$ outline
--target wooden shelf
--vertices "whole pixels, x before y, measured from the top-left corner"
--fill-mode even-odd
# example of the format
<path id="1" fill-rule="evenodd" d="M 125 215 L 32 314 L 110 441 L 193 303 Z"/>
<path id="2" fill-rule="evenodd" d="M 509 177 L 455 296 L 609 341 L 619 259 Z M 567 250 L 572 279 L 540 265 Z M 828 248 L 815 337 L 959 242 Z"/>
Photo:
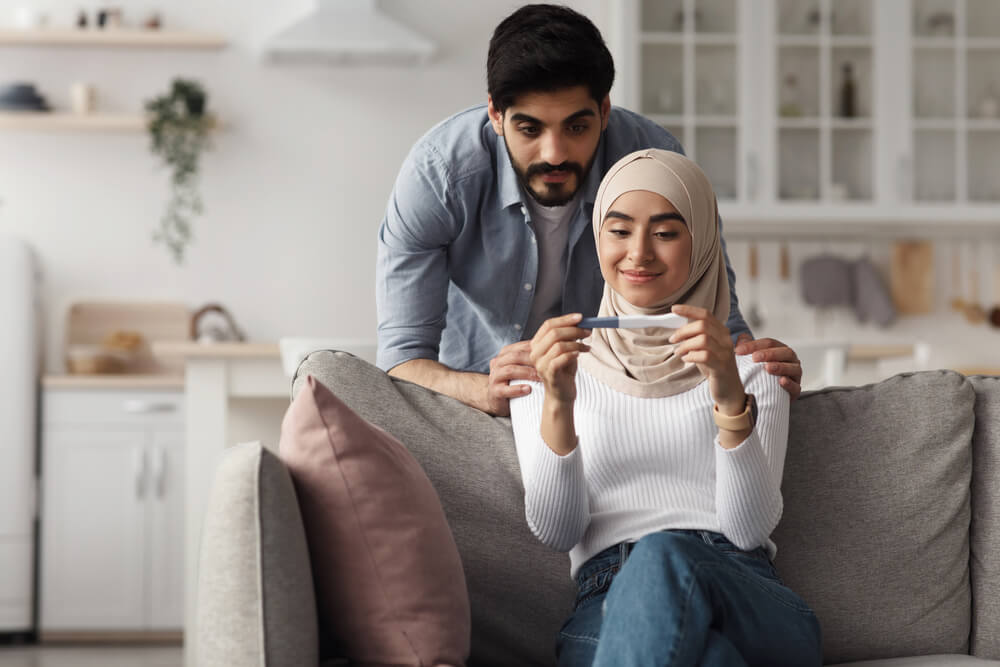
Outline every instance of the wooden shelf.
<path id="1" fill-rule="evenodd" d="M 218 49 L 226 46 L 226 39 L 220 34 L 179 31 L 130 29 L 126 28 L 100 29 L 43 28 L 26 30 L 0 29 L 0 46 L 37 46 L 160 48 L 197 49 Z"/>
<path id="2" fill-rule="evenodd" d="M 139 113 L 106 113 L 78 114 L 63 112 L 0 112 L 0 130 L 112 132 L 141 132 L 147 129 L 146 115 Z M 220 121 L 212 119 L 212 129 L 218 129 L 223 126 Z"/>

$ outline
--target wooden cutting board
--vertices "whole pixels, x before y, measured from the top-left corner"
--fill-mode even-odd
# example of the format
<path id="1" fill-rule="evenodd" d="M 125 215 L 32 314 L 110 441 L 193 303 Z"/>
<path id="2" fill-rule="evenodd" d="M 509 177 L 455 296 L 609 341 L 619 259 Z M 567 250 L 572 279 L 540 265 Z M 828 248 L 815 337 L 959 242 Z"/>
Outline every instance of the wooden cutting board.
<path id="1" fill-rule="evenodd" d="M 934 275 L 933 244 L 929 241 L 898 241 L 893 243 L 890 270 L 890 290 L 893 301 L 898 313 L 902 315 L 916 315 L 932 313 L 934 305 Z"/>

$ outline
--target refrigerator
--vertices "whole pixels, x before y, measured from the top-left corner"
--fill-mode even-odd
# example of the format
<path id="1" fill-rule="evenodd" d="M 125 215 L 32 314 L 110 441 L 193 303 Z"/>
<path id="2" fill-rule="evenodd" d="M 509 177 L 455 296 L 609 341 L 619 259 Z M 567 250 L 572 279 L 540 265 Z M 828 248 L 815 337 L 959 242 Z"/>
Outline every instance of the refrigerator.
<path id="1" fill-rule="evenodd" d="M 40 273 L 33 252 L 25 242 L 14 237 L 0 234 L 0 426 L 0 573 L 0 634 L 32 633 L 34 629 L 35 558 L 37 503 L 37 460 L 39 385 L 41 358 Z"/>

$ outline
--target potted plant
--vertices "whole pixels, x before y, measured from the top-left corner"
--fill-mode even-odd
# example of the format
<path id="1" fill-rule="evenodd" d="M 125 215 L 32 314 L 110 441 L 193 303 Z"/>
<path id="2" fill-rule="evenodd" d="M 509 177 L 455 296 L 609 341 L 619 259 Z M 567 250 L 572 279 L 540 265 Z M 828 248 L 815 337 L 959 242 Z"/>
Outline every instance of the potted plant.
<path id="1" fill-rule="evenodd" d="M 210 116 L 205 112 L 207 96 L 199 82 L 177 78 L 173 80 L 169 91 L 146 102 L 145 108 L 149 115 L 147 126 L 151 137 L 151 151 L 162 159 L 165 165 L 171 169 L 171 191 L 166 210 L 153 237 L 155 242 L 163 243 L 178 265 L 183 262 L 185 248 L 192 239 L 192 218 L 204 210 L 198 188 L 199 158 L 209 145 L 209 130 L 212 124 Z"/>

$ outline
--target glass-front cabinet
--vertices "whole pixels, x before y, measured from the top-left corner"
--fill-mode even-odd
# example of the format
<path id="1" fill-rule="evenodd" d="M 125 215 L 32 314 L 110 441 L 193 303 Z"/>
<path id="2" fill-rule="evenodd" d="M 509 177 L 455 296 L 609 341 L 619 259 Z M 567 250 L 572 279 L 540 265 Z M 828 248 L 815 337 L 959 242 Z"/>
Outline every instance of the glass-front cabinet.
<path id="1" fill-rule="evenodd" d="M 785 215 L 799 219 L 870 214 L 872 218 L 932 218 L 942 206 L 974 219 L 1000 218 L 996 203 L 1000 201 L 1000 0 L 616 0 L 610 3 L 613 26 L 610 40 L 619 72 L 614 101 L 650 117 L 674 133 L 714 182 L 724 216 L 763 219 Z"/>

